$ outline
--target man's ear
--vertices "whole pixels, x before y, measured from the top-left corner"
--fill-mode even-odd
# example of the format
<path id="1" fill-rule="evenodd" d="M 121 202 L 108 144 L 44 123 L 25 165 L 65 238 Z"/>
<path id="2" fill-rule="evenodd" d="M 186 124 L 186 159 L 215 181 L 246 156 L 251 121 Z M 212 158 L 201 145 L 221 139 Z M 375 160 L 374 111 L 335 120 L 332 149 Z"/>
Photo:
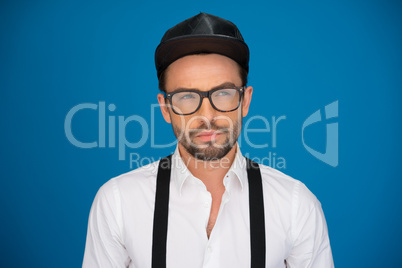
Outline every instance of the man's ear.
<path id="1" fill-rule="evenodd" d="M 249 86 L 244 89 L 244 90 L 242 106 L 243 117 L 247 116 L 248 113 L 251 100 L 253 91 L 253 88 L 250 86 Z"/>
<path id="2" fill-rule="evenodd" d="M 161 111 L 164 118 L 167 123 L 171 123 L 171 120 L 167 105 L 165 102 L 165 98 L 163 94 L 159 93 L 157 96 L 158 101 L 160 106 Z"/>

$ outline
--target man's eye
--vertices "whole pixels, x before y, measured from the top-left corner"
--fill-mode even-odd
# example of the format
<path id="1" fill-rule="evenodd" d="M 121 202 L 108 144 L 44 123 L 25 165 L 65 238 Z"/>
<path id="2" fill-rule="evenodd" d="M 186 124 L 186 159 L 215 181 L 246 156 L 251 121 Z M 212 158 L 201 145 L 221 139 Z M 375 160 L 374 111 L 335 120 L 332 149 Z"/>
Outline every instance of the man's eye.
<path id="1" fill-rule="evenodd" d="M 229 90 L 221 90 L 223 91 L 219 91 L 217 95 L 220 96 L 225 96 L 232 95 L 232 92 Z"/>
<path id="2" fill-rule="evenodd" d="M 187 94 L 182 96 L 179 98 L 182 100 L 194 99 L 195 98 L 194 94 Z"/>

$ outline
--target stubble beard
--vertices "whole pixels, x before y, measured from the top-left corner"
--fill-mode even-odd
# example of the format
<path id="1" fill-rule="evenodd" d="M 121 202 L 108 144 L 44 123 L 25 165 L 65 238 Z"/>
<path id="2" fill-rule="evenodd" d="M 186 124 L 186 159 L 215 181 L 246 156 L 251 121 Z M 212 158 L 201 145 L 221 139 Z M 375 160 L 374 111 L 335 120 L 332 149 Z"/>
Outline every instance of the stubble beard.
<path id="1" fill-rule="evenodd" d="M 221 159 L 226 156 L 236 143 L 240 133 L 242 122 L 242 116 L 240 120 L 241 121 L 239 126 L 239 119 L 233 125 L 233 129 L 220 127 L 213 122 L 210 123 L 209 129 L 206 124 L 202 124 L 199 128 L 191 130 L 188 135 L 184 135 L 183 130 L 178 126 L 172 123 L 173 130 L 175 135 L 179 142 L 190 155 L 199 160 L 206 161 L 213 161 Z M 194 140 L 197 134 L 204 130 L 210 130 L 219 131 L 221 134 L 226 136 L 225 140 L 222 144 L 218 144 L 214 141 L 203 142 L 202 144 L 196 144 Z"/>

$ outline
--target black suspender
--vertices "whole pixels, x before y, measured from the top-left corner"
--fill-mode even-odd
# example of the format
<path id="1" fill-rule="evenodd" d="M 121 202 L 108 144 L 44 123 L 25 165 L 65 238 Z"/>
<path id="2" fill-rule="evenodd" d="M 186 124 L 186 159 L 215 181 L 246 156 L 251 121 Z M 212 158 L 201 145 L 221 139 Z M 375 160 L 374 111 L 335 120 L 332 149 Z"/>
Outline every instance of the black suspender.
<path id="1" fill-rule="evenodd" d="M 157 177 L 156 189 L 155 206 L 154 213 L 153 234 L 152 257 L 152 268 L 166 268 L 166 246 L 167 240 L 168 218 L 169 194 L 171 166 L 171 159 L 172 155 L 168 155 L 170 156 L 160 159 Z"/>
<path id="2" fill-rule="evenodd" d="M 259 168 L 258 163 L 246 158 L 249 187 L 250 226 L 251 261 L 251 268 L 265 268 L 266 258 L 265 229 L 264 206 L 261 174 Z M 160 160 L 157 177 L 154 215 L 152 256 L 152 268 L 166 268 L 166 250 L 168 223 L 169 191 L 170 183 L 171 155 Z"/>
<path id="3" fill-rule="evenodd" d="M 247 158 L 246 157 L 247 165 L 247 171 L 249 186 L 249 200 L 250 222 L 250 231 L 251 253 L 251 268 L 265 268 L 265 257 L 266 253 L 265 234 L 265 226 L 264 207 L 263 194 L 261 173 L 258 165 L 259 164 Z"/>

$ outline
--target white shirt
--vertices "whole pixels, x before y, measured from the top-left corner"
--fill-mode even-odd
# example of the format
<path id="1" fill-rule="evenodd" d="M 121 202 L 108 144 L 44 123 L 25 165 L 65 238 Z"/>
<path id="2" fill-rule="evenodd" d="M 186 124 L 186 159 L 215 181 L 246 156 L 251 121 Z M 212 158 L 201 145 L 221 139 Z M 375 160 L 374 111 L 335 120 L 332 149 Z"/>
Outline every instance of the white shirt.
<path id="1" fill-rule="evenodd" d="M 177 148 L 172 158 L 166 260 L 168 268 L 241 268 L 250 267 L 250 244 L 249 201 L 247 173 L 245 159 L 238 148 L 234 162 L 224 178 L 225 189 L 217 219 L 209 239 L 206 230 L 210 214 L 212 199 L 203 182 L 192 175 L 183 162 Z M 129 267 L 144 268 L 151 267 L 153 222 L 157 169 L 158 161 L 112 179 L 102 186 L 97 193 L 90 212 L 86 245 L 83 264 L 83 268 L 114 267 Z M 266 232 L 266 268 L 298 267 L 330 268 L 334 267 L 326 223 L 320 203 L 304 184 L 268 166 L 260 165 L 263 186 Z"/>

